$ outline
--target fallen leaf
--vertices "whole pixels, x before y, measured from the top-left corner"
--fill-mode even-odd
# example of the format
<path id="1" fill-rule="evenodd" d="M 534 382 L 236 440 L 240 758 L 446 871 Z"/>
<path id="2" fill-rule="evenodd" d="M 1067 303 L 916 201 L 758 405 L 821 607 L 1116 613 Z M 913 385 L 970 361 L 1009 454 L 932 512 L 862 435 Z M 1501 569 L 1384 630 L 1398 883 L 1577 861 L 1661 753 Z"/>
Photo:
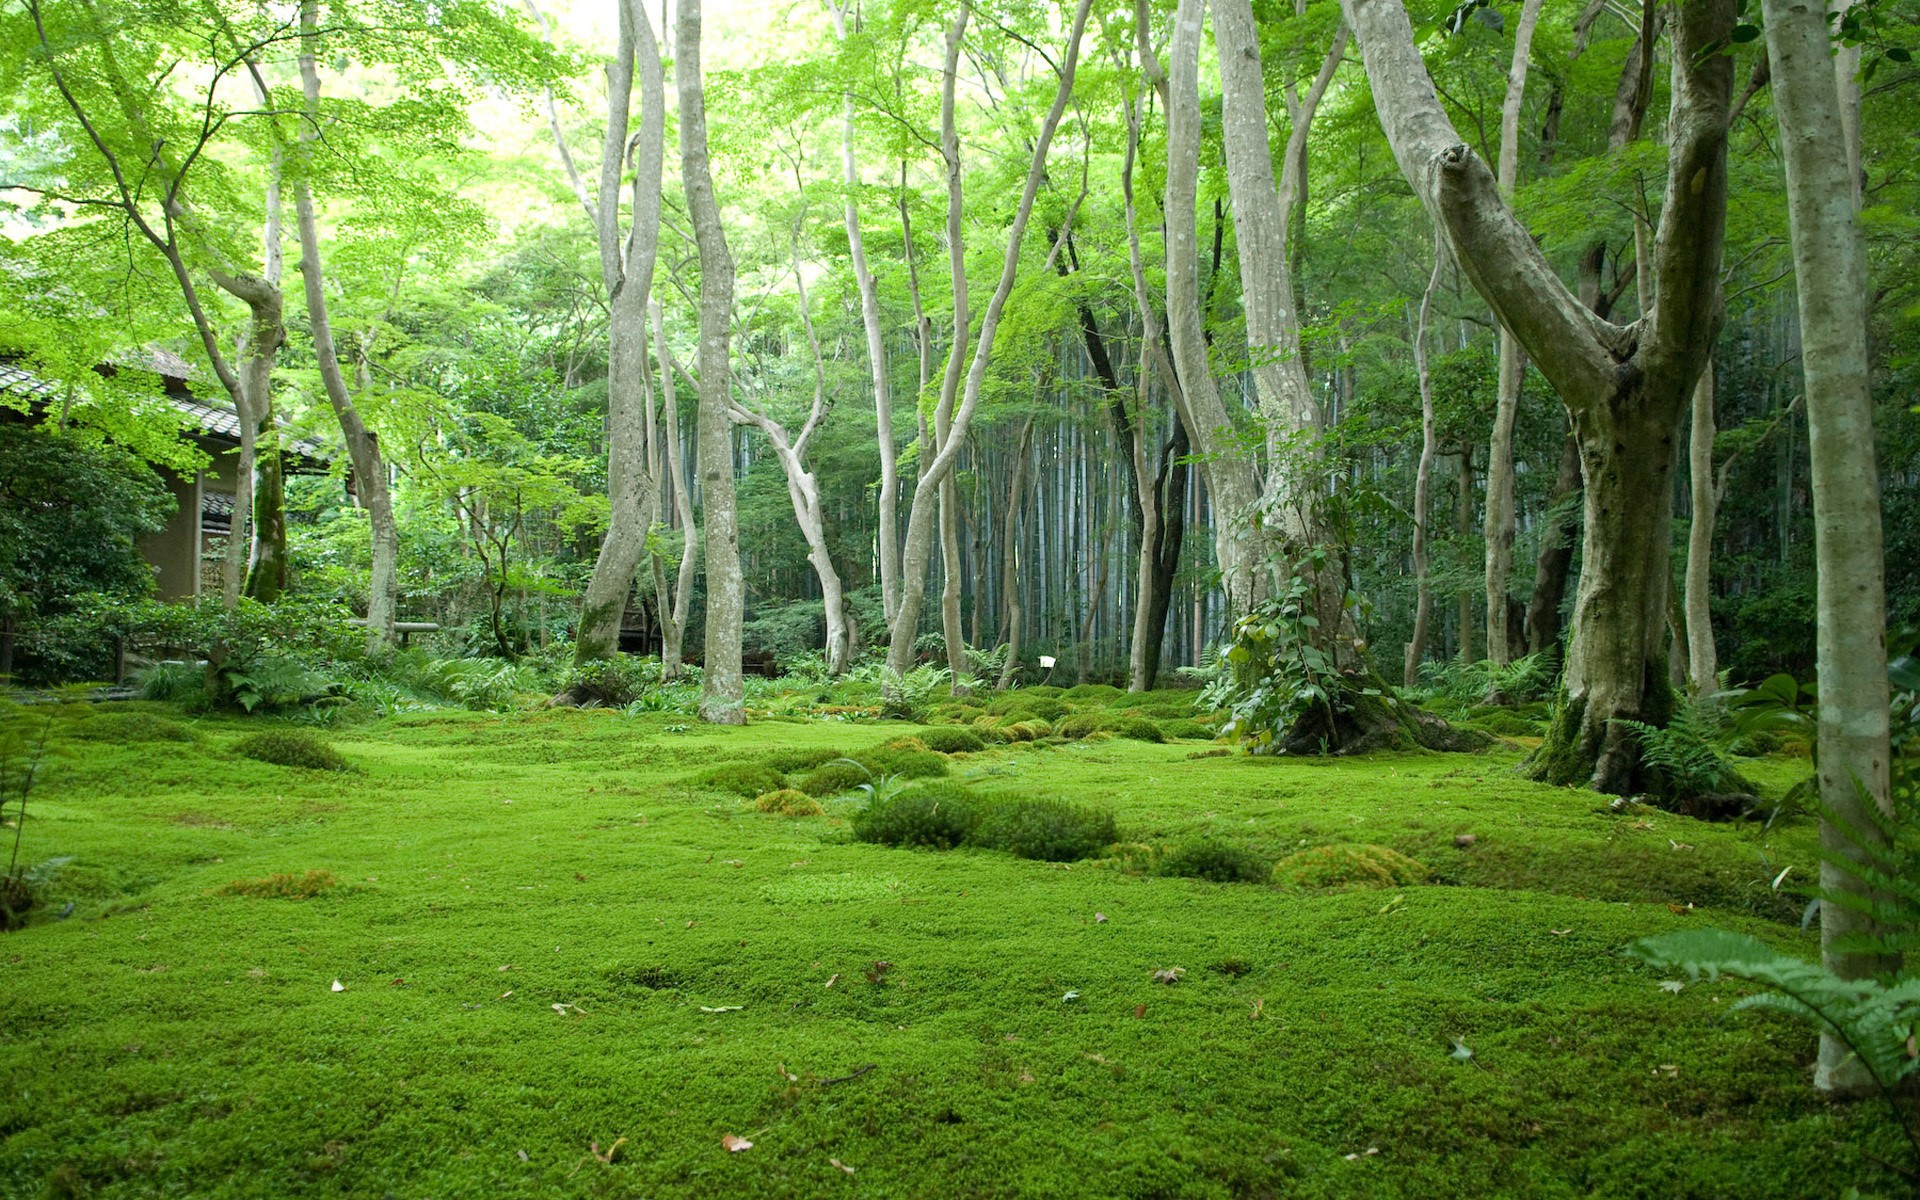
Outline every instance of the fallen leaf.
<path id="1" fill-rule="evenodd" d="M 1250 1019 L 1257 1020 L 1261 1019 L 1264 1007 L 1264 998 L 1256 998 L 1252 1003 L 1252 1010 L 1250 1015 Z"/>
<path id="2" fill-rule="evenodd" d="M 1384 915 L 1398 910 L 1404 906 L 1405 898 L 1404 893 L 1394 896 L 1388 903 L 1379 909 L 1376 915 Z"/>
<path id="3" fill-rule="evenodd" d="M 1460 1040 L 1453 1039 L 1450 1057 L 1456 1061 L 1465 1062 L 1472 1059 L 1474 1052 Z"/>
<path id="4" fill-rule="evenodd" d="M 730 1134 L 725 1134 L 721 1139 L 723 1147 L 730 1153 L 738 1153 L 752 1148 L 753 1142 L 745 1138 Z"/>
<path id="5" fill-rule="evenodd" d="M 849 1175 L 855 1174 L 855 1169 L 846 1165 L 836 1158 L 829 1158 L 829 1163 L 836 1168 Z"/>
<path id="6" fill-rule="evenodd" d="M 1362 1158 L 1378 1155 L 1379 1151 L 1377 1147 L 1369 1147 L 1363 1152 L 1354 1152 L 1343 1156 L 1346 1161 L 1357 1161 Z"/>
<path id="7" fill-rule="evenodd" d="M 565 1016 L 568 1010 L 572 1010 L 576 1016 L 584 1015 L 584 1010 L 580 1009 L 577 1005 L 570 1003 L 555 1003 L 550 1006 L 555 1012 Z"/>
<path id="8" fill-rule="evenodd" d="M 525 1149 L 521 1149 L 516 1152 L 518 1157 L 523 1162 L 530 1162 L 530 1157 Z"/>
<path id="9" fill-rule="evenodd" d="M 1657 985 L 1661 990 L 1676 994 L 1680 993 L 1686 985 L 1682 982 L 1677 980 L 1664 980 Z"/>
<path id="10" fill-rule="evenodd" d="M 741 860 L 725 860 L 723 864 L 733 868 L 741 868 L 746 864 Z"/>
<path id="11" fill-rule="evenodd" d="M 1156 982 L 1170 985 L 1178 982 L 1185 973 L 1184 968 L 1175 967 L 1166 969 L 1158 969 L 1153 972 L 1151 978 Z"/>
<path id="12" fill-rule="evenodd" d="M 612 1143 L 605 1152 L 601 1152 L 596 1141 L 590 1143 L 590 1151 L 596 1159 L 604 1164 L 612 1164 L 620 1148 L 629 1139 L 622 1137 Z"/>
<path id="13" fill-rule="evenodd" d="M 1572 932 L 1571 928 L 1566 929 L 1550 929 L 1550 933 L 1558 937 L 1563 937 Z"/>
<path id="14" fill-rule="evenodd" d="M 1068 990 L 1062 997 L 1062 1003 L 1071 1003 L 1081 999 L 1081 994 L 1076 990 Z"/>
<path id="15" fill-rule="evenodd" d="M 498 999 L 503 1000 L 509 998 L 514 994 L 511 989 L 499 995 Z"/>
<path id="16" fill-rule="evenodd" d="M 331 985 L 331 991 L 337 993 L 347 990 L 345 985 L 336 978 Z"/>
<path id="17" fill-rule="evenodd" d="M 398 987 L 400 986 L 404 986 L 405 982 L 403 978 L 396 978 L 391 981 L 390 986 Z"/>
<path id="18" fill-rule="evenodd" d="M 799 1077 L 790 1071 L 784 1062 L 778 1062 L 776 1065 L 776 1072 L 778 1076 L 789 1082 L 797 1082 Z"/>
<path id="19" fill-rule="evenodd" d="M 1104 913 L 1096 912 L 1094 917 L 1095 923 L 1105 923 L 1109 920 Z"/>
<path id="20" fill-rule="evenodd" d="M 744 1005 L 723 1005 L 721 1006 L 701 1006 L 700 1011 L 704 1013 L 714 1014 L 735 1011 L 739 1011 L 743 1009 Z"/>
<path id="21" fill-rule="evenodd" d="M 511 963 L 499 966 L 498 971 L 503 973 L 512 969 Z"/>
<path id="22" fill-rule="evenodd" d="M 824 985 L 827 988 L 832 988 L 840 977 L 839 973 L 834 973 Z"/>
<path id="23" fill-rule="evenodd" d="M 1679 905 L 1671 903 L 1667 904 L 1668 909 L 1676 915 L 1689 915 L 1694 911 L 1694 907 L 1690 901 L 1687 905 Z"/>
<path id="24" fill-rule="evenodd" d="M 1688 851 L 1695 848 L 1690 844 L 1681 842 L 1673 839 L 1669 839 L 1670 845 L 1673 850 L 1677 852 L 1682 851 Z"/>
<path id="25" fill-rule="evenodd" d="M 1465 848 L 1470 847 L 1477 842 L 1477 835 L 1469 833 L 1457 835 L 1453 840 L 1453 844 L 1458 848 Z"/>
<path id="26" fill-rule="evenodd" d="M 1135 1007 L 1133 1016 L 1137 1019 L 1144 1019 L 1148 1007 L 1144 1004 L 1140 1004 Z"/>

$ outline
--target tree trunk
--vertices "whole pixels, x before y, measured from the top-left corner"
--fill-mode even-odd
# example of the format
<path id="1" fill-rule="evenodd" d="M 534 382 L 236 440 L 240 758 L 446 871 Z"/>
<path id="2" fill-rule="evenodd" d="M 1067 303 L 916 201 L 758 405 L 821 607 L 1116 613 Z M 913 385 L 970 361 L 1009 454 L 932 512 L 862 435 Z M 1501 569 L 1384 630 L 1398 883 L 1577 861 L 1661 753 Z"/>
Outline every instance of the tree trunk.
<path id="1" fill-rule="evenodd" d="M 958 528 L 959 506 L 958 492 L 950 472 L 940 485 L 938 518 L 942 564 L 941 618 L 944 649 L 950 675 L 950 691 L 957 696 L 969 694 L 970 690 L 962 681 L 969 671 L 962 618 L 963 567 L 960 554 Z"/>
<path id="2" fill-rule="evenodd" d="M 657 482 L 647 469 L 646 452 L 650 422 L 646 411 L 648 304 L 657 250 L 661 206 L 665 124 L 664 74 L 653 29 L 640 0 L 619 0 L 619 49 L 608 65 L 608 118 L 603 145 L 597 204 L 591 208 L 608 301 L 608 467 L 609 523 L 585 593 L 573 655 L 576 666 L 617 654 L 622 620 L 646 546 Z M 619 220 L 621 185 L 629 156 L 633 161 L 631 232 L 623 234 Z M 640 130 L 628 145 L 628 114 L 637 63 L 642 107 Z"/>
<path id="3" fill-rule="evenodd" d="M 1821 885 L 1824 891 L 1868 906 L 1876 897 L 1859 872 L 1871 859 L 1865 846 L 1884 847 L 1884 822 L 1890 818 L 1888 695 L 1885 649 L 1884 561 L 1867 344 L 1868 275 L 1857 197 L 1858 173 L 1849 135 L 1858 129 L 1849 59 L 1833 59 L 1827 11 L 1805 0 L 1763 0 L 1764 24 L 1785 175 L 1798 304 L 1809 438 L 1817 575 L 1818 781 L 1823 804 Z M 1872 918 L 1849 903 L 1821 904 L 1823 963 L 1842 978 L 1869 978 L 1898 970 L 1898 957 L 1871 954 L 1847 943 L 1878 931 Z M 1840 1094 L 1866 1094 L 1873 1089 L 1870 1074 L 1839 1038 L 1829 1033 L 1821 1039 L 1815 1086 Z"/>
<path id="4" fill-rule="evenodd" d="M 712 724 L 745 723 L 742 659 L 744 588 L 740 566 L 731 425 L 728 409 L 730 393 L 730 326 L 735 270 L 726 242 L 710 173 L 700 52 L 701 0 L 681 0 L 676 37 L 676 77 L 681 119 L 682 179 L 697 244 L 701 272 L 700 301 L 698 467 L 701 481 L 705 531 L 706 603 L 701 717 Z"/>
<path id="5" fill-rule="evenodd" d="M 1511 659 L 1511 648 L 1507 638 L 1508 586 L 1516 527 L 1514 491 L 1513 434 L 1524 380 L 1525 356 L 1516 339 L 1503 327 L 1500 332 L 1496 412 L 1489 447 L 1484 527 L 1487 658 L 1502 667 Z M 1502 196 L 1510 203 L 1517 185 L 1519 122 L 1530 58 L 1530 46 L 1544 0 L 1524 0 L 1518 21 L 1503 107 L 1496 183 Z"/>
<path id="6" fill-rule="evenodd" d="M 673 590 L 669 596 L 663 560 L 656 554 L 653 564 L 657 604 L 662 633 L 662 679 L 677 679 L 683 674 L 683 641 L 694 583 L 699 544 L 692 505 L 689 475 L 684 466 L 676 390 L 664 330 L 664 314 L 658 302 L 651 304 L 656 359 L 660 373 L 667 477 L 671 482 L 676 516 L 682 534 L 682 548 Z"/>
<path id="7" fill-rule="evenodd" d="M 1202 457 L 1214 510 L 1214 544 L 1228 601 L 1228 623 L 1249 611 L 1265 594 L 1273 541 L 1261 520 L 1261 494 L 1250 455 L 1243 449 L 1212 372 L 1206 343 L 1198 276 L 1198 247 L 1195 216 L 1201 135 L 1201 117 L 1198 82 L 1204 0 L 1180 0 L 1169 55 L 1165 204 L 1167 313 L 1175 366 L 1192 440 Z"/>
<path id="8" fill-rule="evenodd" d="M 1689 451 L 1691 514 L 1684 588 L 1684 605 L 1688 652 L 1688 688 L 1696 700 L 1708 697 L 1718 689 L 1718 661 L 1711 620 L 1711 560 L 1719 497 L 1714 478 L 1713 455 L 1716 428 L 1714 371 L 1711 362 L 1702 373 L 1693 395 Z"/>
<path id="9" fill-rule="evenodd" d="M 1561 611 L 1573 556 L 1573 542 L 1571 536 L 1572 515 L 1565 503 L 1581 487 L 1581 459 L 1577 441 L 1570 430 L 1564 438 L 1552 499 L 1546 516 L 1542 518 L 1535 568 L 1535 582 L 1527 613 L 1528 653 L 1540 654 L 1557 649 L 1561 630 Z"/>
<path id="10" fill-rule="evenodd" d="M 1015 444 L 1013 474 L 1009 485 L 1008 505 L 1004 515 L 1002 563 L 1002 595 L 1007 614 L 1006 627 L 1006 655 L 995 689 L 1001 691 L 1007 690 L 1019 668 L 1023 620 L 1023 607 L 1020 584 L 1020 556 L 1022 515 L 1024 508 L 1033 417 L 1023 419 Z"/>
<path id="11" fill-rule="evenodd" d="M 370 520 L 372 568 L 367 613 L 369 654 L 382 654 L 393 645 L 398 586 L 398 536 L 385 464 L 376 436 L 365 425 L 352 400 L 341 371 L 327 311 L 322 262 L 308 172 L 303 170 L 295 181 L 295 208 L 302 253 L 300 264 L 314 350 L 323 386 L 346 441 L 354 472 L 357 495 Z M 319 134 L 319 80 L 315 60 L 317 33 L 317 0 L 302 0 L 300 63 L 307 117 L 299 143 L 307 155 Z"/>
<path id="12" fill-rule="evenodd" d="M 1082 0 L 1076 10 L 1057 94 L 1036 138 L 1030 166 L 1009 235 L 1000 278 L 984 315 L 962 390 L 958 366 L 966 350 L 967 330 L 964 239 L 960 213 L 961 193 L 959 142 L 953 112 L 960 46 L 971 7 L 964 2 L 949 32 L 942 102 L 942 146 L 948 174 L 949 206 L 948 234 L 955 293 L 955 340 L 935 418 L 939 452 L 924 465 L 914 493 L 902 557 L 902 600 L 893 626 L 888 665 L 901 675 L 911 668 L 934 536 L 938 490 L 955 465 L 980 398 L 998 326 L 1018 271 L 1021 245 L 1045 169 L 1047 152 L 1072 92 L 1090 0 Z M 1063 225 L 1070 228 L 1072 209 Z"/>
<path id="13" fill-rule="evenodd" d="M 1561 705 L 1531 768 L 1536 778 L 1621 793 L 1635 791 L 1642 778 L 1638 740 L 1623 719 L 1664 723 L 1672 707 L 1663 653 L 1672 473 L 1677 426 L 1716 334 L 1727 181 L 1726 136 L 1733 70 L 1729 56 L 1703 52 L 1732 36 L 1734 0 L 1693 0 L 1679 7 L 1673 30 L 1669 175 L 1649 265 L 1657 301 L 1633 326 L 1617 326 L 1596 316 L 1562 283 L 1500 196 L 1492 173 L 1454 131 L 1413 43 L 1411 27 L 1401 0 L 1342 0 L 1360 42 L 1381 122 L 1405 176 L 1448 235 L 1465 274 L 1568 405 L 1579 442 L 1586 485 L 1583 567 Z"/>
<path id="14" fill-rule="evenodd" d="M 1403 686 L 1416 687 L 1429 633 L 1433 603 L 1428 545 L 1431 514 L 1432 469 L 1438 450 L 1436 419 L 1426 347 L 1432 300 L 1439 286 L 1446 258 L 1444 236 L 1436 227 L 1433 270 L 1421 301 L 1414 339 L 1413 352 L 1422 409 L 1422 444 L 1416 472 L 1413 515 L 1413 562 L 1416 584 L 1416 612 L 1412 634 L 1404 653 Z"/>

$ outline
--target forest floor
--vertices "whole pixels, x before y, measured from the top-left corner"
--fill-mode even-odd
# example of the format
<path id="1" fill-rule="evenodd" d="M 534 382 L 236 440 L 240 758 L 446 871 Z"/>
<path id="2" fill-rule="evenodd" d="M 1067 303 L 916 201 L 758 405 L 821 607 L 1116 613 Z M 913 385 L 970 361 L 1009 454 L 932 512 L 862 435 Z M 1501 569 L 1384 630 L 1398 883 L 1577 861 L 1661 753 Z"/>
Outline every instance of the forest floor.
<path id="1" fill-rule="evenodd" d="M 1902 1160 L 1901 1138 L 1878 1110 L 1827 1105 L 1808 1086 L 1812 1033 L 1776 1015 L 1727 1012 L 1743 985 L 1699 982 L 1675 991 L 1621 951 L 1635 938 L 1710 921 L 1813 956 L 1799 922 L 1816 861 L 1810 820 L 1712 825 L 1519 780 L 1515 743 L 1480 755 L 1382 754 L 1354 761 L 1219 757 L 1206 742 L 1105 739 L 1008 745 L 950 759 L 952 781 L 1110 805 L 1126 839 L 1161 843 L 1205 833 L 1275 858 L 1326 842 L 1381 842 L 1432 868 L 1423 886 L 1302 892 L 1020 859 L 990 850 L 902 850 L 852 840 L 857 795 L 827 800 L 825 816 L 783 817 L 696 780 L 717 765 L 759 763 L 773 751 L 856 749 L 913 730 L 896 722 L 764 721 L 731 730 L 614 711 L 414 714 L 329 732 L 354 771 L 291 770 L 235 756 L 232 745 L 264 724 L 137 704 L 86 719 L 28 812 L 25 858 L 73 855 L 39 919 L 0 940 L 0 1190 L 5 1196 L 912 1196 L 1803 1197 L 1900 1190 L 1876 1159 Z M 338 882 L 299 899 L 243 882 L 310 871 Z M 1777 795 L 1806 765 L 1779 758 L 1745 768 Z"/>

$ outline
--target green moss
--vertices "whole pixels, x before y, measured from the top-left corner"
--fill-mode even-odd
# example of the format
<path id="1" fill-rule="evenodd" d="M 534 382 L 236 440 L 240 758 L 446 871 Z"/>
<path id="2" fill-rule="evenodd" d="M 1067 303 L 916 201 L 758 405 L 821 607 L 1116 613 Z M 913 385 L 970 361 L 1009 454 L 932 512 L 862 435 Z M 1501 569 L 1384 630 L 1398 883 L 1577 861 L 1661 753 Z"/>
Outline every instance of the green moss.
<path id="1" fill-rule="evenodd" d="M 1216 735 L 1216 731 L 1210 727 L 1190 719 L 1161 721 L 1160 728 L 1165 737 L 1184 740 L 1212 740 Z"/>
<path id="2" fill-rule="evenodd" d="M 709 769 L 696 776 L 694 782 L 701 787 L 750 799 L 765 793 L 779 790 L 787 784 L 784 773 L 763 762 L 729 762 Z"/>
<path id="3" fill-rule="evenodd" d="M 1120 736 L 1138 741 L 1160 744 L 1165 741 L 1165 736 L 1160 726 L 1153 721 L 1145 718 L 1122 718 L 1112 723 L 1112 730 Z"/>
<path id="4" fill-rule="evenodd" d="M 1009 852 L 1019 857 L 1049 861 L 1065 862 L 1093 857 L 1118 839 L 1112 811 L 1053 798 L 997 796 L 988 803 L 971 840 L 976 844 Z"/>
<path id="5" fill-rule="evenodd" d="M 1068 689 L 1060 695 L 1062 699 L 1077 704 L 1087 704 L 1108 705 L 1127 698 L 1127 693 L 1118 687 L 1102 684 L 1083 684 Z"/>
<path id="6" fill-rule="evenodd" d="M 760 761 L 768 767 L 783 774 L 802 772 L 844 756 L 840 750 L 830 747 L 796 747 L 777 750 L 763 757 Z"/>
<path id="7" fill-rule="evenodd" d="M 244 757 L 278 766 L 315 770 L 342 772 L 351 770 L 351 765 L 332 745 L 308 731 L 295 729 L 279 729 L 260 732 L 242 739 L 233 746 L 234 752 Z"/>
<path id="8" fill-rule="evenodd" d="M 1082 739 L 1107 727 L 1108 719 L 1104 714 L 1097 712 L 1079 712 L 1064 718 L 1055 725 L 1054 732 L 1057 736 L 1070 740 Z"/>
<path id="9" fill-rule="evenodd" d="M 803 791 L 790 788 L 784 788 L 757 796 L 755 803 L 756 810 L 765 813 L 777 813 L 788 816 L 799 817 L 820 815 L 824 812 L 818 801 Z"/>
<path id="10" fill-rule="evenodd" d="M 944 754 L 981 752 L 985 749 L 985 743 L 981 736 L 968 728 L 937 727 L 924 730 L 919 739 L 927 749 Z"/>
<path id="11" fill-rule="evenodd" d="M 858 840 L 895 846 L 952 849 L 967 842 L 980 816 L 980 804 L 967 789 L 951 784 L 924 784 L 888 798 L 874 800 L 853 819 L 853 831 Z"/>
<path id="12" fill-rule="evenodd" d="M 819 797 L 838 795 L 851 792 L 862 784 L 872 782 L 874 777 L 867 769 L 855 763 L 847 761 L 825 763 L 804 774 L 796 783 L 797 789 L 810 796 Z"/>
<path id="13" fill-rule="evenodd" d="M 185 725 L 158 714 L 142 711 L 103 711 L 74 723 L 71 728 L 73 737 L 83 741 L 128 744 L 163 742 L 190 743 L 196 741 L 196 734 Z"/>
<path id="14" fill-rule="evenodd" d="M 1385 846 L 1356 843 L 1340 843 L 1306 850 L 1286 857 L 1272 868 L 1273 883 L 1290 890 L 1321 890 L 1340 887 L 1380 888 L 1412 885 L 1426 881 L 1432 873 L 1421 862 Z"/>

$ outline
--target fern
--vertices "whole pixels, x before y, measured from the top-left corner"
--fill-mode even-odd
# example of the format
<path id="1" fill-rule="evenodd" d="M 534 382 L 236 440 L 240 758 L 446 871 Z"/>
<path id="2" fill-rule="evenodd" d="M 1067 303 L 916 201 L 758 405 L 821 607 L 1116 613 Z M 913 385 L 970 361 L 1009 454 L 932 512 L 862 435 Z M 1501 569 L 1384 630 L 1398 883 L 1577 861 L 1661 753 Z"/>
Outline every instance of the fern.
<path id="1" fill-rule="evenodd" d="M 1746 789 L 1744 781 L 1714 744 L 1712 722 L 1704 711 L 1691 704 L 1678 710 L 1665 728 L 1630 719 L 1618 719 L 1618 723 L 1632 731 L 1641 744 L 1643 761 L 1661 782 L 1663 791 L 1676 800 L 1716 793 Z"/>

